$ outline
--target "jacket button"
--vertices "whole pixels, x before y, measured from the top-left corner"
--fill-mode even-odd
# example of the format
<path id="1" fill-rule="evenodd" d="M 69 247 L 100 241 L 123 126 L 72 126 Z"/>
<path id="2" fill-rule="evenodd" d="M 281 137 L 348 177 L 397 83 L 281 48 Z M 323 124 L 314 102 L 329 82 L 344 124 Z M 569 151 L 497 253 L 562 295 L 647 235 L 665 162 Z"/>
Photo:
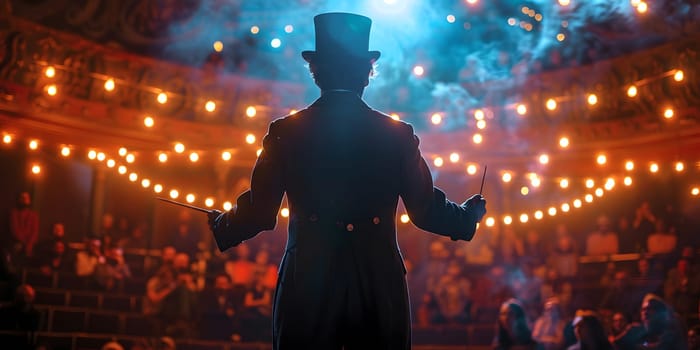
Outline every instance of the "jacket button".
<path id="1" fill-rule="evenodd" d="M 347 224 L 346 229 L 348 232 L 352 232 L 354 230 L 354 226 L 351 224 Z"/>
<path id="2" fill-rule="evenodd" d="M 311 222 L 315 222 L 319 219 L 318 218 L 316 214 L 312 214 L 309 218 L 309 221 Z"/>
<path id="3" fill-rule="evenodd" d="M 372 222 L 376 225 L 378 225 L 380 222 L 380 218 L 378 217 L 374 217 L 372 220 Z"/>

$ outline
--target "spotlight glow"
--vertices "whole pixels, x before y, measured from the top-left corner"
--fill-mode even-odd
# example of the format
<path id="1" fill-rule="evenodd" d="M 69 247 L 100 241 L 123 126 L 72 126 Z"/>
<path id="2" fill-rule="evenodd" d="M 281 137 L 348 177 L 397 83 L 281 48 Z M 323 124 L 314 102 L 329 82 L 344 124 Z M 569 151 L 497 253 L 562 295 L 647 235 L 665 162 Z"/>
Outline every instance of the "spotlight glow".
<path id="1" fill-rule="evenodd" d="M 640 1 L 636 8 L 638 12 L 642 14 L 647 12 L 648 8 L 648 6 L 646 2 Z"/>
<path id="2" fill-rule="evenodd" d="M 106 163 L 106 164 L 108 168 L 114 168 L 112 167 L 116 166 L 116 161 L 113 159 L 108 159 Z"/>
<path id="3" fill-rule="evenodd" d="M 526 186 L 522 186 L 520 191 L 521 195 L 525 196 L 529 194 L 529 188 Z"/>
<path id="4" fill-rule="evenodd" d="M 396 113 L 392 113 L 391 115 L 390 113 L 390 116 L 392 119 L 397 121 L 400 120 L 400 116 Z"/>
<path id="5" fill-rule="evenodd" d="M 12 141 L 12 135 L 8 134 L 4 134 L 6 135 L 3 135 L 3 143 L 8 144 L 10 144 Z"/>
<path id="6" fill-rule="evenodd" d="M 454 15 L 451 14 L 447 16 L 446 19 L 448 23 L 454 23 L 456 19 Z"/>
<path id="7" fill-rule="evenodd" d="M 260 32 L 260 28 L 257 26 L 251 26 L 250 31 L 253 34 L 258 34 Z"/>
<path id="8" fill-rule="evenodd" d="M 105 153 L 102 152 L 98 152 L 96 157 L 98 161 L 103 161 L 107 158 L 106 157 Z"/>
<path id="9" fill-rule="evenodd" d="M 63 146 L 60 152 L 62 156 L 67 157 L 70 155 L 71 151 L 70 147 L 66 146 Z"/>
<path id="10" fill-rule="evenodd" d="M 596 188 L 594 192 L 597 197 L 602 197 L 604 193 L 604 190 L 601 188 Z"/>
<path id="11" fill-rule="evenodd" d="M 87 155 L 88 157 L 88 159 L 92 160 L 96 159 L 97 155 L 97 152 L 94 150 L 90 150 Z"/>
<path id="12" fill-rule="evenodd" d="M 567 203 L 563 203 L 561 206 L 561 207 L 562 212 L 566 212 L 565 213 L 570 211 L 570 205 Z"/>
<path id="13" fill-rule="evenodd" d="M 700 188 L 696 187 L 695 187 L 691 189 L 691 195 L 696 196 L 698 196 L 700 193 Z"/>
<path id="14" fill-rule="evenodd" d="M 669 108 L 668 108 L 666 109 L 665 109 L 663 114 L 664 116 L 664 118 L 669 119 L 673 118 L 674 114 L 674 113 L 673 109 Z"/>
<path id="15" fill-rule="evenodd" d="M 287 33 L 292 33 L 294 29 L 295 28 L 291 25 L 287 25 L 284 27 L 284 31 Z"/>

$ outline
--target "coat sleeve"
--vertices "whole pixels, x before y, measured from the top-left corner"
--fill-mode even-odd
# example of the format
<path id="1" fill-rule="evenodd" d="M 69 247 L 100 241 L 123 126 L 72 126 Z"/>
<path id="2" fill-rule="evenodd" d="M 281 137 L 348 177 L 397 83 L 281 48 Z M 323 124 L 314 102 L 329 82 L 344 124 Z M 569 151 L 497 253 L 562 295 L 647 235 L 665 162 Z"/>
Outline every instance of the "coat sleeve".
<path id="1" fill-rule="evenodd" d="M 280 132 L 279 122 L 274 122 L 270 125 L 268 133 L 263 140 L 263 149 L 254 167 L 251 179 L 251 188 L 239 196 L 233 209 L 225 213 L 222 221 L 213 232 L 218 248 L 223 251 L 253 237 L 262 231 L 273 229 L 276 225 L 278 212 L 284 192 L 282 144 L 284 140 Z"/>
<path id="2" fill-rule="evenodd" d="M 401 184 L 400 193 L 411 220 L 418 228 L 437 234 L 449 237 L 453 240 L 471 240 L 475 232 L 477 221 L 476 213 L 462 205 L 457 204 L 447 199 L 445 193 L 434 186 L 429 168 L 419 150 L 419 140 L 410 125 L 406 124 L 406 129 L 401 141 L 403 145 L 402 154 Z"/>

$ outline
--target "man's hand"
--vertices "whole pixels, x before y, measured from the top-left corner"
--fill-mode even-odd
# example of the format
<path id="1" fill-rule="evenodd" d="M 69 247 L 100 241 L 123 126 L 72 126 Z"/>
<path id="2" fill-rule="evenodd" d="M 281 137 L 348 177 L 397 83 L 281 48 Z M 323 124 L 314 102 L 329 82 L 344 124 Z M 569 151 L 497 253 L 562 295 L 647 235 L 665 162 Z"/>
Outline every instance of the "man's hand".
<path id="1" fill-rule="evenodd" d="M 208 214 L 208 223 L 211 231 L 214 232 L 223 225 L 224 226 L 227 219 L 226 214 L 227 213 L 217 210 L 211 210 Z"/>
<path id="2" fill-rule="evenodd" d="M 480 222 L 487 211 L 485 207 L 486 201 L 484 197 L 480 194 L 475 194 L 462 204 L 462 206 L 471 212 L 475 217 L 477 222 Z"/>

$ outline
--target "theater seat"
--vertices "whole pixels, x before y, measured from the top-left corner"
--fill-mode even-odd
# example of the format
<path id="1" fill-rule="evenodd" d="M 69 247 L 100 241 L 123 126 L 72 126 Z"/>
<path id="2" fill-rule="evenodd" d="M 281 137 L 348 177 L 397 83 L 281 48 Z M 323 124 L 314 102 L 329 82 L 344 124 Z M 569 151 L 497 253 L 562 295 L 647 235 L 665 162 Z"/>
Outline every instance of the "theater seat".
<path id="1" fill-rule="evenodd" d="M 85 330 L 86 313 L 82 311 L 53 310 L 52 315 L 51 323 L 49 326 L 49 331 L 58 332 L 80 332 Z"/>
<path id="2" fill-rule="evenodd" d="M 35 304 L 41 305 L 62 306 L 66 306 L 66 293 L 61 290 L 50 289 L 37 288 L 35 291 Z"/>
<path id="3" fill-rule="evenodd" d="M 99 295 L 95 293 L 87 294 L 76 292 L 71 292 L 69 299 L 69 306 L 90 308 L 91 309 L 97 309 L 99 302 Z"/>
<path id="4" fill-rule="evenodd" d="M 121 334 L 123 329 L 122 325 L 124 317 L 120 317 L 118 313 L 110 313 L 92 312 L 88 314 L 87 326 L 86 331 L 92 333 L 117 334 Z"/>

